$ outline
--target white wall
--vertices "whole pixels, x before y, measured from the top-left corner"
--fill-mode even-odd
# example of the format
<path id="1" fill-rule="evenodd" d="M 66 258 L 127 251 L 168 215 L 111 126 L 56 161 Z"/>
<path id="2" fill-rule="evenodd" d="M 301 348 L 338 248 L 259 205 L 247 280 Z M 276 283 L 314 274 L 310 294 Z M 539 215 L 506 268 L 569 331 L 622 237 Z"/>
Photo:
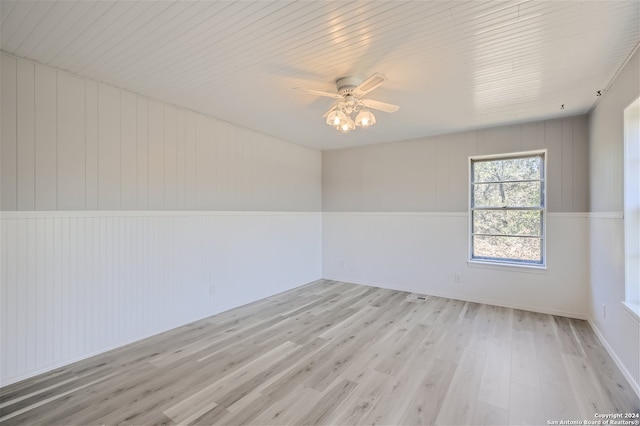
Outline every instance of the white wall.
<path id="1" fill-rule="evenodd" d="M 290 212 L 77 212 L 3 212 L 0 220 L 2 288 L 0 303 L 1 334 L 0 380 L 3 385 L 201 318 L 284 291 L 321 277 L 320 213 Z"/>
<path id="2" fill-rule="evenodd" d="M 590 190 L 592 217 L 590 221 L 591 244 L 590 255 L 590 272 L 591 294 L 589 310 L 592 324 L 640 397 L 640 320 L 624 308 L 622 302 L 625 298 L 624 267 L 623 171 L 624 167 L 624 111 L 640 94 L 640 54 L 637 50 L 603 96 L 589 118 Z"/>
<path id="3" fill-rule="evenodd" d="M 547 270 L 543 271 L 511 267 L 493 267 L 468 264 L 468 218 L 466 213 L 325 213 L 323 215 L 323 274 L 324 278 L 378 286 L 413 292 L 581 318 L 587 318 L 588 276 L 588 215 L 584 213 L 552 213 L 548 215 Z M 461 278 L 458 284 L 454 279 L 456 273 Z"/>
<path id="4" fill-rule="evenodd" d="M 579 116 L 376 145 L 323 152 L 323 276 L 327 278 L 367 284 L 583 318 L 588 316 L 588 213 L 588 157 L 587 117 Z M 468 202 L 469 187 L 468 156 L 506 153 L 547 148 L 547 269 L 543 271 L 506 266 L 484 267 L 468 264 Z M 453 282 L 456 274 L 460 276 L 460 283 Z"/>
<path id="5" fill-rule="evenodd" d="M 0 146 L 0 223 L 0 386 L 133 341 L 321 278 L 321 153 L 103 84 L 0 53 L 2 138 Z"/>

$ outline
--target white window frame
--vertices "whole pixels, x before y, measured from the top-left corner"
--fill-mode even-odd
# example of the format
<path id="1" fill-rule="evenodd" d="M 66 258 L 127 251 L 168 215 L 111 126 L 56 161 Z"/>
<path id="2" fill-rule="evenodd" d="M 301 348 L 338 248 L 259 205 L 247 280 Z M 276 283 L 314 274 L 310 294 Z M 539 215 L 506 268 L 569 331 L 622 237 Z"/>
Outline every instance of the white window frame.
<path id="1" fill-rule="evenodd" d="M 639 194 L 640 188 L 640 168 L 637 162 L 640 157 L 640 98 L 636 98 L 624 111 L 624 220 L 625 270 L 625 299 L 622 304 L 635 317 L 640 320 L 640 198 Z"/>
<path id="2" fill-rule="evenodd" d="M 546 248 L 547 196 L 547 149 L 541 150 L 528 151 L 500 154 L 473 156 L 468 157 L 468 182 L 469 186 L 468 203 L 468 262 L 471 264 L 503 266 L 546 270 L 547 261 Z M 515 159 L 533 156 L 542 156 L 543 162 L 543 172 L 541 177 L 543 188 L 542 187 L 541 207 L 538 207 L 525 210 L 540 210 L 542 214 L 541 247 L 541 254 L 542 262 L 540 263 L 521 261 L 514 259 L 495 259 L 473 258 L 473 213 L 474 209 L 472 205 L 473 189 L 474 185 L 473 178 L 473 161 Z M 522 209 L 514 208 L 513 210 L 524 210 Z"/>

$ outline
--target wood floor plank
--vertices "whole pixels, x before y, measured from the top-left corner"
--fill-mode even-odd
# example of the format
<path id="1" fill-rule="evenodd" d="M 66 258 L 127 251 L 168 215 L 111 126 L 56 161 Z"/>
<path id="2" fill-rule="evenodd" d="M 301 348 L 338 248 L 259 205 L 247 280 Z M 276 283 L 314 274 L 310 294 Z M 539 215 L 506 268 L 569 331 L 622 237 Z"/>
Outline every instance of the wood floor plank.
<path id="1" fill-rule="evenodd" d="M 0 422 L 5 425 L 96 424 L 217 424 L 232 425 L 319 424 L 326 425 L 387 424 L 546 424 L 547 420 L 593 419 L 594 412 L 611 413 L 640 411 L 640 402 L 586 321 L 335 281 L 321 280 L 233 309 L 0 389 Z"/>
<path id="2" fill-rule="evenodd" d="M 542 397 L 542 393 L 539 386 L 529 386 L 512 380 L 510 388 L 509 424 L 514 425 L 541 425 L 546 423 L 546 420 L 552 420 L 545 417 Z"/>
<path id="3" fill-rule="evenodd" d="M 222 416 L 217 424 L 226 425 L 247 425 L 256 424 L 255 419 L 262 413 L 269 409 L 272 405 L 278 401 L 270 395 L 264 395 L 258 392 L 257 392 L 244 397 L 250 399 L 250 403 L 249 403 L 241 409 L 232 411 L 231 410 L 224 416 Z"/>
<path id="4" fill-rule="evenodd" d="M 325 311 L 324 313 L 314 317 L 308 326 L 290 333 L 289 339 L 294 342 L 302 345 L 308 343 L 326 330 L 328 330 L 334 327 L 340 327 L 353 316 L 357 314 L 358 311 L 348 308 L 336 309 L 335 308 Z"/>
<path id="5" fill-rule="evenodd" d="M 418 392 L 419 388 L 423 381 L 426 371 L 422 369 L 417 369 L 414 365 L 405 365 L 405 367 L 411 371 L 403 371 L 395 376 L 389 375 L 387 382 L 385 396 L 377 401 L 375 403 L 372 410 L 360 421 L 362 424 L 377 425 L 392 425 L 399 424 L 401 417 L 410 403 L 412 397 Z"/>
<path id="6" fill-rule="evenodd" d="M 437 320 L 440 323 L 445 324 L 449 324 L 457 322 L 460 316 L 463 312 L 466 302 L 461 301 L 453 299 L 447 299 L 447 303 L 443 306 L 442 311 Z"/>
<path id="7" fill-rule="evenodd" d="M 301 385 L 293 389 L 289 393 L 277 399 L 272 405 L 262 412 L 256 418 L 252 419 L 252 424 L 281 425 L 295 424 L 294 422 L 301 412 L 309 411 L 317 403 L 320 398 L 320 392 L 305 386 Z"/>
<path id="8" fill-rule="evenodd" d="M 346 334 L 352 334 L 357 333 L 358 329 L 379 315 L 380 309 L 376 307 L 368 306 L 357 310 L 357 313 L 340 323 L 335 324 L 321 332 L 318 336 L 326 339 L 331 340 L 341 337 Z"/>
<path id="9" fill-rule="evenodd" d="M 388 375 L 396 377 L 404 368 L 411 357 L 418 348 L 416 343 L 425 339 L 429 331 L 429 326 L 422 324 L 418 324 L 409 329 L 401 328 L 402 334 L 396 339 L 389 342 L 389 349 L 380 357 L 379 361 L 375 367 L 375 370 Z"/>
<path id="10" fill-rule="evenodd" d="M 108 380 L 116 374 L 114 372 L 110 375 L 102 376 L 90 382 L 70 390 L 63 392 L 54 394 L 36 402 L 35 401 L 30 405 L 14 411 L 9 408 L 0 411 L 0 422 L 4 425 L 20 425 L 33 422 L 42 423 L 49 423 L 51 420 L 41 421 L 32 421 L 33 414 L 38 412 L 50 418 L 51 412 L 51 408 L 62 402 L 69 400 L 69 395 L 81 392 L 88 387 L 97 383 Z"/>
<path id="11" fill-rule="evenodd" d="M 346 399 L 336 412 L 327 419 L 329 424 L 349 425 L 360 424 L 362 419 L 370 415 L 373 411 L 377 402 L 382 400 L 390 390 L 388 386 L 390 376 L 378 372 L 374 370 L 366 370 L 359 379 L 359 385 Z"/>
<path id="12" fill-rule="evenodd" d="M 435 423 L 439 425 L 466 424 L 472 424 L 471 420 L 474 414 L 478 400 L 478 395 L 485 367 L 487 354 L 487 347 L 483 346 L 476 348 L 468 348 L 464 353 L 462 358 L 457 366 L 441 405 Z"/>
<path id="13" fill-rule="evenodd" d="M 563 353 L 569 355 L 577 357 L 583 357 L 585 354 L 571 325 L 570 319 L 562 317 L 554 316 L 553 319 L 555 324 L 559 342 Z"/>
<path id="14" fill-rule="evenodd" d="M 455 363 L 458 363 L 468 348 L 474 345 L 473 332 L 473 323 L 464 318 L 460 318 L 455 327 L 447 327 L 437 323 L 433 327 L 437 330 L 442 330 L 442 334 L 435 345 L 435 356 L 445 359 L 448 359 Z M 490 338 L 487 335 L 486 339 L 487 343 Z M 435 334 L 432 338 L 439 338 Z M 483 344 L 486 341 L 482 340 Z"/>
<path id="15" fill-rule="evenodd" d="M 358 383 L 345 379 L 339 378 L 323 392 L 319 400 L 307 411 L 303 411 L 299 417 L 293 421 L 293 424 L 300 425 L 311 425 L 328 424 L 327 419 L 331 417 L 343 402 L 357 387 Z"/>
<path id="16" fill-rule="evenodd" d="M 601 387 L 599 385 L 588 359 L 567 354 L 563 354 L 562 358 L 574 393 L 580 394 L 582 398 L 575 398 L 582 418 L 592 420 L 594 413 L 603 413 L 611 404 L 606 395 L 602 393 Z"/>
<path id="17" fill-rule="evenodd" d="M 511 366 L 511 381 L 517 383 L 531 387 L 540 388 L 539 379 L 538 363 L 536 355 L 536 348 L 532 332 L 527 331 L 514 331 L 512 339 Z"/>
<path id="18" fill-rule="evenodd" d="M 509 425 L 509 417 L 508 410 L 498 407 L 482 401 L 478 401 L 472 418 L 472 424 L 477 425 L 491 425 L 489 426 L 498 425 Z"/>
<path id="19" fill-rule="evenodd" d="M 543 403 L 545 410 L 545 417 L 549 419 L 580 419 L 580 414 L 574 393 L 569 391 L 571 384 L 564 364 L 562 360 L 562 347 L 559 341 L 553 317 L 543 314 L 531 314 L 534 318 L 534 338 L 540 383 L 541 388 L 544 389 L 543 396 Z"/>
<path id="20" fill-rule="evenodd" d="M 416 392 L 412 395 L 408 397 L 408 402 L 404 410 L 402 410 L 399 424 L 416 425 L 430 425 L 435 423 L 445 397 L 454 375 L 457 365 L 449 361 L 431 357 L 430 361 L 424 359 L 425 365 L 425 369 L 419 386 Z M 413 374 L 421 374 L 414 371 Z"/>
<path id="21" fill-rule="evenodd" d="M 228 385 L 223 389 L 221 394 L 209 393 L 208 396 L 216 401 L 222 406 L 227 407 L 231 407 L 254 390 L 259 388 L 271 379 L 277 379 L 281 373 L 286 372 L 291 366 L 296 364 L 300 360 L 305 359 L 310 355 L 311 351 L 315 346 L 299 346 L 285 356 L 270 366 L 262 365 L 263 369 L 253 376 L 249 376 L 246 380 L 238 381 Z M 317 339 L 316 343 L 318 346 L 322 345 L 322 341 Z"/>
<path id="22" fill-rule="evenodd" d="M 220 406 L 216 406 L 211 409 L 203 413 L 199 412 L 195 413 L 189 418 L 183 422 L 175 423 L 181 425 L 197 425 L 208 426 L 212 425 L 219 424 L 220 419 L 224 417 L 228 412 L 224 407 Z"/>
<path id="23" fill-rule="evenodd" d="M 331 312 L 335 312 L 337 307 L 340 309 L 350 309 L 357 313 L 358 309 L 356 304 L 362 302 L 360 301 L 365 300 L 378 290 L 377 288 L 365 286 L 353 286 L 353 291 L 351 293 L 347 293 L 341 294 L 337 301 L 334 305 L 328 305 L 323 309 L 318 309 L 316 314 L 320 316 L 326 316 Z"/>
<path id="24" fill-rule="evenodd" d="M 226 407 L 239 399 L 248 392 L 237 395 L 239 386 L 250 381 L 255 377 L 265 373 L 265 369 L 268 371 L 274 365 L 284 360 L 299 347 L 291 342 L 287 342 L 264 354 L 250 363 L 239 369 L 234 370 L 232 374 L 226 375 L 218 380 L 213 381 L 206 387 L 193 394 L 185 400 L 188 406 L 190 400 L 197 401 L 205 397 L 217 403 Z M 219 401 L 226 397 L 231 401 L 222 405 Z M 175 409 L 175 406 L 168 409 Z"/>
<path id="25" fill-rule="evenodd" d="M 481 381 L 478 400 L 483 402 L 489 405 L 503 409 L 508 413 L 510 402 L 511 360 L 512 356 L 511 343 L 510 339 L 500 338 L 493 338 L 489 344 L 484 370 Z"/>

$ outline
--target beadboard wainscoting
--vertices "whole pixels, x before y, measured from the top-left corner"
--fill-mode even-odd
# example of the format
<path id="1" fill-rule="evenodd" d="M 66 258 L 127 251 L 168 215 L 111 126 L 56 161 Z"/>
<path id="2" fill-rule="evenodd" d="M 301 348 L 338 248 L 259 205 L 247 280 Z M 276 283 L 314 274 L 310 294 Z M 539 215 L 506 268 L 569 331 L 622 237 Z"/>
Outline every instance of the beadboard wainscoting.
<path id="1" fill-rule="evenodd" d="M 0 383 L 4 386 L 16 381 L 243 304 L 275 294 L 321 278 L 321 212 L 174 212 L 168 211 L 58 212 L 1 212 L 1 338 Z"/>
<path id="2" fill-rule="evenodd" d="M 587 213 L 547 213 L 547 270 L 515 267 L 468 264 L 468 214 L 462 213 L 323 213 L 323 272 L 324 278 L 503 306 L 579 318 L 587 318 L 589 271 L 585 267 L 589 260 L 589 221 Z"/>
<path id="3" fill-rule="evenodd" d="M 624 221 L 622 212 L 601 212 L 590 214 L 591 260 L 590 264 L 592 285 L 590 306 L 592 314 L 590 323 L 620 369 L 632 386 L 640 399 L 640 322 L 637 317 L 625 309 L 621 301 L 625 300 L 624 275 Z"/>

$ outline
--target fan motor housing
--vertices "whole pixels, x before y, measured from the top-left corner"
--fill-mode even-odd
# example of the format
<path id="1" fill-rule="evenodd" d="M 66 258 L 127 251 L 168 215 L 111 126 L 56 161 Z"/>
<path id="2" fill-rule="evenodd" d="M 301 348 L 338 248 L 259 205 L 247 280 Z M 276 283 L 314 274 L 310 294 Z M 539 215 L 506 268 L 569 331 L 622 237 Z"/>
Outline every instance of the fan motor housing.
<path id="1" fill-rule="evenodd" d="M 356 77 L 347 76 L 349 77 L 343 77 L 336 80 L 336 84 L 338 91 L 338 95 L 344 96 L 352 93 L 355 88 L 363 81 Z"/>

